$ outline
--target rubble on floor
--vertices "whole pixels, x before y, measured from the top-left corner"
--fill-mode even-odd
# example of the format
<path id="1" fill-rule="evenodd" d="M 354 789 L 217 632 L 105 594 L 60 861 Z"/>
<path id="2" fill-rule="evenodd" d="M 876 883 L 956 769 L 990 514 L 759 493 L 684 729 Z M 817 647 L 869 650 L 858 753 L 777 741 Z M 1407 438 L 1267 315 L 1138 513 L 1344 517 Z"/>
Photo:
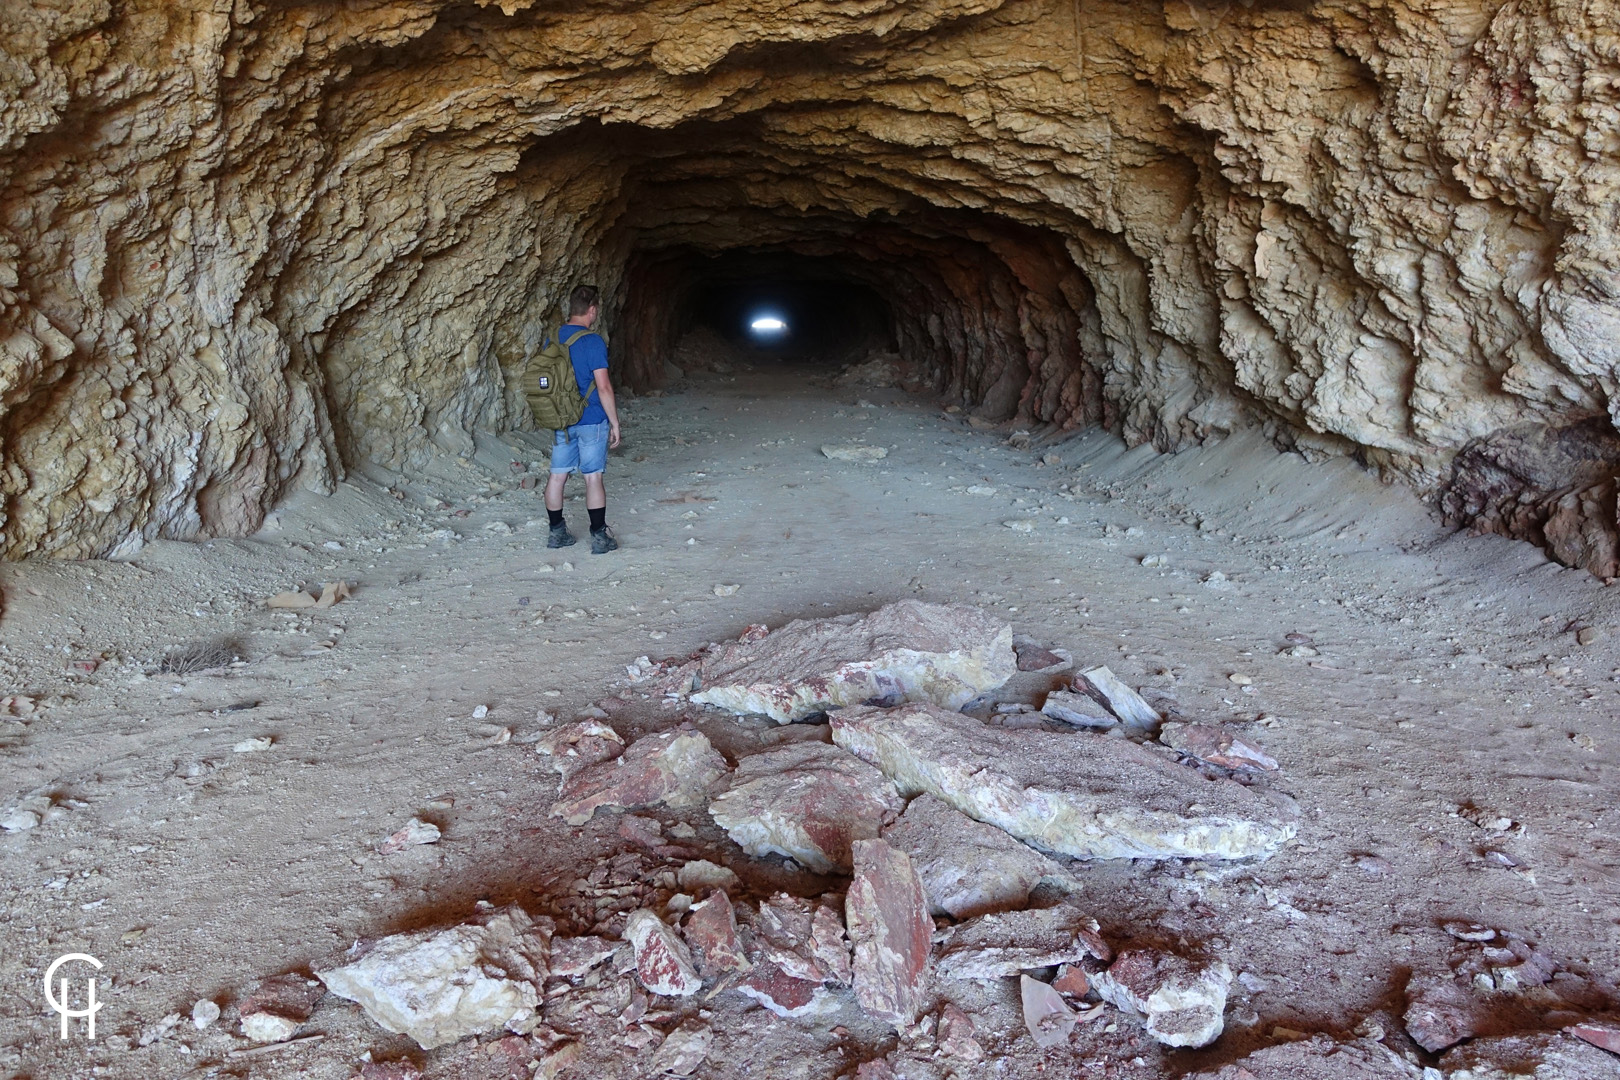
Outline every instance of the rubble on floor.
<path id="1" fill-rule="evenodd" d="M 927 701 L 953 710 L 1006 682 L 1017 670 L 1010 626 L 975 608 L 902 600 L 867 614 L 795 621 L 762 636 L 750 635 L 706 650 L 697 674 L 702 688 L 689 699 L 740 714 L 763 714 L 785 724 L 828 709 L 877 700 L 886 702 Z"/>
<path id="2" fill-rule="evenodd" d="M 993 825 L 1043 850 L 1078 858 L 1198 858 L 1239 859 L 1271 854 L 1297 833 L 1297 810 L 1281 798 L 1227 781 L 1206 779 L 1126 739 L 1079 737 L 1057 732 L 1001 730 L 931 705 L 910 705 L 892 709 L 857 707 L 840 710 L 831 717 L 834 741 L 890 775 L 904 794 L 930 793 L 971 817 Z"/>
<path id="3" fill-rule="evenodd" d="M 1253 740 L 1240 735 L 1221 725 L 1201 724 L 1165 723 L 1160 731 L 1159 741 L 1183 754 L 1209 764 L 1236 770 L 1276 771 L 1280 765 Z"/>
<path id="4" fill-rule="evenodd" d="M 629 745 L 621 755 L 579 770 L 565 779 L 551 812 L 573 826 L 585 823 L 600 806 L 635 809 L 661 804 L 674 808 L 702 805 L 712 787 L 730 770 L 724 758 L 713 749 L 708 739 L 694 728 L 684 725 L 671 731 L 646 736 Z"/>
<path id="5" fill-rule="evenodd" d="M 755 940 L 764 957 L 790 977 L 821 983 L 851 984 L 850 949 L 839 913 L 829 905 L 779 892 L 760 904 L 753 926 Z"/>
<path id="6" fill-rule="evenodd" d="M 733 774 L 730 789 L 709 801 L 709 814 L 744 851 L 752 855 L 782 854 L 819 873 L 848 872 L 851 866 L 850 845 L 854 840 L 875 838 L 905 807 L 892 782 L 874 767 L 839 748 L 822 742 L 801 742 L 743 758 Z"/>
<path id="7" fill-rule="evenodd" d="M 1074 678 L 1074 690 L 1092 697 L 1127 725 L 1144 730 L 1152 730 L 1162 721 L 1160 714 L 1133 689 L 1122 681 L 1107 666 L 1099 666 L 1080 673 Z"/>
<path id="8" fill-rule="evenodd" d="M 1021 974 L 1019 981 L 1024 1020 L 1029 1033 L 1037 1046 L 1044 1049 L 1066 1044 L 1077 1022 L 1077 1014 L 1069 1007 L 1060 994 L 1047 984 Z"/>
<path id="9" fill-rule="evenodd" d="M 1417 1044 L 1434 1053 L 1475 1036 L 1507 1034 L 1528 1020 L 1540 1009 L 1519 992 L 1545 985 L 1558 969 L 1552 960 L 1518 935 L 1470 924 L 1448 923 L 1445 927 L 1457 943 L 1449 959 L 1447 971 L 1414 971 L 1405 986 L 1408 1004 L 1404 1016 L 1406 1030 Z"/>
<path id="10" fill-rule="evenodd" d="M 1143 1016 L 1147 1032 L 1164 1045 L 1179 1047 L 1201 1047 L 1215 1040 L 1223 1030 L 1225 1005 L 1232 974 L 1225 962 L 1202 963 L 1157 950 L 1132 950 L 1121 953 L 1107 969 L 1092 975 L 1091 984 L 1101 998 L 1116 1007 Z"/>
<path id="11" fill-rule="evenodd" d="M 1007 911 L 1024 907 L 1032 889 L 1045 880 L 1073 886 L 1073 878 L 1051 859 L 1021 843 L 999 828 L 974 820 L 929 793 L 914 797 L 897 821 L 883 831 L 883 839 L 907 853 L 923 883 L 931 913 L 961 919 L 997 911 Z"/>
<path id="12" fill-rule="evenodd" d="M 751 966 L 739 937 L 734 907 L 725 890 L 719 889 L 691 909 L 682 928 L 683 936 L 695 955 L 700 972 L 707 978 L 719 978 L 729 973 L 747 971 Z"/>
<path id="13" fill-rule="evenodd" d="M 1088 695 L 1076 692 L 1059 690 L 1049 693 L 1041 707 L 1041 713 L 1054 720 L 1077 727 L 1104 730 L 1116 727 L 1121 722 L 1107 708 Z"/>
<path id="14" fill-rule="evenodd" d="M 599 720 L 588 719 L 554 728 L 543 733 L 535 743 L 535 752 L 548 758 L 550 766 L 566 779 L 582 769 L 620 756 L 625 750 L 625 741 L 613 728 Z"/>

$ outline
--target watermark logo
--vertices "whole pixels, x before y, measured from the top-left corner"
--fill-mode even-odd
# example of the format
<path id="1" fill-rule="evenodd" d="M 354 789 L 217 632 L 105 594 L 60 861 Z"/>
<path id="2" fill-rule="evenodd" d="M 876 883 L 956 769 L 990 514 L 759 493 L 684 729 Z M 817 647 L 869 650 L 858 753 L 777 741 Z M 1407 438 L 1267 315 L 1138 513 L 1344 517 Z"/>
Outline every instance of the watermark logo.
<path id="1" fill-rule="evenodd" d="M 70 1004 L 70 979 L 64 975 L 59 982 L 60 998 L 53 987 L 53 980 L 59 968 L 68 962 L 86 962 L 98 970 L 103 967 L 102 962 L 90 955 L 81 953 L 69 953 L 55 959 L 46 970 L 44 977 L 44 988 L 46 1001 L 50 1008 L 61 1015 L 61 1040 L 69 1039 L 69 1019 L 87 1019 L 87 1033 L 90 1040 L 95 1040 L 95 1015 L 105 1004 L 96 1001 L 96 980 L 93 975 L 86 978 L 84 998 L 86 1003 L 82 1009 L 72 1008 Z"/>

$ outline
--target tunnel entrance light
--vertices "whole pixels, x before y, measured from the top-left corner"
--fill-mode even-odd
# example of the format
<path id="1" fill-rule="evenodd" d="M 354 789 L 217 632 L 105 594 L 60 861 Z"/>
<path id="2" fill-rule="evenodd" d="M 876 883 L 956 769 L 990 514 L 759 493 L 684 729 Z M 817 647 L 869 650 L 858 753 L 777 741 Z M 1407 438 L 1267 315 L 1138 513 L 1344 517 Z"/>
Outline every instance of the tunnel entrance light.
<path id="1" fill-rule="evenodd" d="M 778 334 L 786 331 L 787 325 L 783 318 L 767 315 L 754 318 L 750 323 L 750 329 L 757 334 Z"/>

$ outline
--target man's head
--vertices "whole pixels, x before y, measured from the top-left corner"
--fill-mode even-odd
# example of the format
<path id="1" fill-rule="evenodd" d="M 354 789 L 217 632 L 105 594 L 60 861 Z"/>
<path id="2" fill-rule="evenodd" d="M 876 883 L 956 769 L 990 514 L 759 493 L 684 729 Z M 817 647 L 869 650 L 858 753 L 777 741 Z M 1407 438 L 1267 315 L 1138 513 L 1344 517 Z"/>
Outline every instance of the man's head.
<path id="1" fill-rule="evenodd" d="M 568 305 L 568 314 L 570 322 L 578 322 L 587 325 L 594 320 L 599 308 L 600 291 L 596 286 L 582 284 L 574 288 L 570 295 Z"/>

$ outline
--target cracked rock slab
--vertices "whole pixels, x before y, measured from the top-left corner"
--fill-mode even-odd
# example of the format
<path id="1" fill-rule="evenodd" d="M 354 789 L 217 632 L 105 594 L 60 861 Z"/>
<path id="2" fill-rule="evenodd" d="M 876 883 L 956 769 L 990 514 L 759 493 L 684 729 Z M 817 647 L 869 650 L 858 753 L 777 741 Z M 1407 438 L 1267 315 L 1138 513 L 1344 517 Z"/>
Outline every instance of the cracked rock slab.
<path id="1" fill-rule="evenodd" d="M 633 742 L 621 756 L 582 769 L 565 779 L 551 813 L 572 825 L 584 824 L 600 806 L 635 810 L 661 803 L 677 810 L 702 804 L 711 788 L 730 770 L 725 760 L 701 733 L 685 724 L 674 730 L 647 736 Z"/>
<path id="2" fill-rule="evenodd" d="M 1046 878 L 1070 885 L 1073 879 L 1055 862 L 993 826 L 974 820 L 932 795 L 924 794 L 912 800 L 898 820 L 883 832 L 883 839 L 907 853 L 923 883 L 932 914 L 962 919 L 997 911 L 1006 911 L 1024 907 L 1033 888 Z"/>
<path id="3" fill-rule="evenodd" d="M 699 968 L 707 977 L 718 977 L 728 973 L 747 971 L 751 966 L 740 943 L 733 905 L 724 889 L 719 889 L 692 908 L 683 927 L 683 936 L 697 957 Z"/>
<path id="4" fill-rule="evenodd" d="M 846 923 L 854 949 L 853 980 L 857 1001 L 868 1014 L 903 1031 L 915 1021 L 926 985 L 932 925 L 922 884 L 905 853 L 881 840 L 861 840 L 854 843 L 854 875 L 846 900 Z"/>
<path id="5" fill-rule="evenodd" d="M 745 979 L 736 985 L 738 992 L 757 1001 L 765 1008 L 777 1016 L 796 1019 L 821 1017 L 835 1011 L 839 1008 L 837 998 L 817 981 L 793 978 L 768 961 L 761 961 L 756 963 Z"/>
<path id="6" fill-rule="evenodd" d="M 524 1031 L 538 1020 L 539 989 L 547 975 L 551 920 L 531 918 L 519 908 L 509 907 L 482 920 L 441 930 L 402 934 L 380 939 L 351 964 L 315 972 L 330 992 L 359 1004 L 369 1017 L 387 1031 L 412 1037 L 423 1049 L 432 1049 L 474 1035 L 503 1028 Z"/>
<path id="7" fill-rule="evenodd" d="M 1232 975 L 1225 962 L 1204 963 L 1154 950 L 1133 950 L 1121 954 L 1107 970 L 1091 976 L 1091 985 L 1105 1001 L 1144 1018 L 1146 1031 L 1161 1044 L 1177 1047 L 1202 1047 L 1215 1040 L 1223 1030 L 1226 999 Z"/>
<path id="8" fill-rule="evenodd" d="M 824 710 L 878 700 L 890 703 L 928 701 L 953 710 L 1006 682 L 1018 670 L 1010 626 L 973 607 L 903 600 L 871 612 L 816 620 L 797 620 L 765 636 L 728 643 L 711 650 L 702 662 L 700 691 L 690 699 L 741 714 L 763 714 L 785 724 Z"/>
<path id="9" fill-rule="evenodd" d="M 877 769 L 841 748 L 817 741 L 789 745 L 741 759 L 729 790 L 710 801 L 709 814 L 747 854 L 757 856 L 784 854 L 819 874 L 850 871 L 850 845 L 855 839 L 873 839 L 905 807 L 892 782 Z"/>
<path id="10" fill-rule="evenodd" d="M 1077 858 L 1246 858 L 1271 854 L 1297 832 L 1297 811 L 1284 799 L 1228 781 L 1207 778 L 1123 738 L 1078 738 L 1066 733 L 995 728 L 927 704 L 889 709 L 862 707 L 841 710 L 830 718 L 834 741 L 890 775 L 903 795 L 930 793 L 962 812 L 1041 849 Z"/>
<path id="11" fill-rule="evenodd" d="M 760 905 L 754 927 L 756 940 L 763 957 L 790 977 L 821 983 L 830 982 L 848 985 L 851 980 L 851 960 L 844 928 L 837 912 L 828 906 L 780 892 Z"/>
<path id="12" fill-rule="evenodd" d="M 986 915 L 949 928 L 943 933 L 935 969 L 941 977 L 959 979 L 990 979 L 1016 975 L 1024 971 L 1063 964 L 1076 964 L 1089 957 L 1107 961 L 1112 953 L 1097 932 L 1097 923 L 1072 907 L 1061 905 L 1051 908 Z"/>

